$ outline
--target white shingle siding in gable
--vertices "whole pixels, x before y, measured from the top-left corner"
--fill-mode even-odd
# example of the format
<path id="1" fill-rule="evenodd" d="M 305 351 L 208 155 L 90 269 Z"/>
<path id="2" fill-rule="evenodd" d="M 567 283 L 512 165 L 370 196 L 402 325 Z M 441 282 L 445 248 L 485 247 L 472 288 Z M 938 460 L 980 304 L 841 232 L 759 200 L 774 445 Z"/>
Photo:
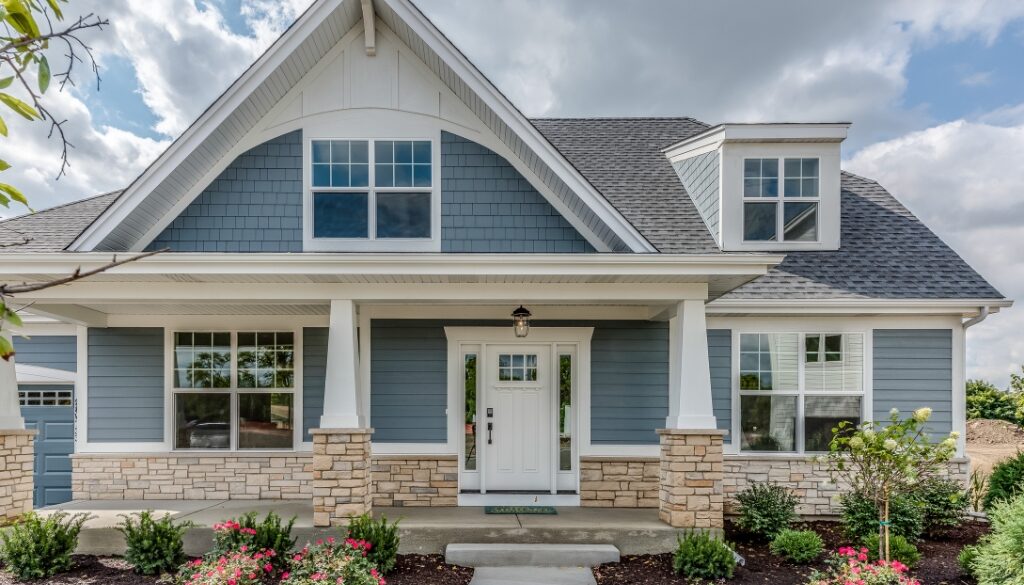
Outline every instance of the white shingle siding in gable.
<path id="1" fill-rule="evenodd" d="M 718 151 L 713 151 L 674 162 L 673 167 L 694 203 L 713 237 L 720 245 L 720 218 L 719 155 Z"/>

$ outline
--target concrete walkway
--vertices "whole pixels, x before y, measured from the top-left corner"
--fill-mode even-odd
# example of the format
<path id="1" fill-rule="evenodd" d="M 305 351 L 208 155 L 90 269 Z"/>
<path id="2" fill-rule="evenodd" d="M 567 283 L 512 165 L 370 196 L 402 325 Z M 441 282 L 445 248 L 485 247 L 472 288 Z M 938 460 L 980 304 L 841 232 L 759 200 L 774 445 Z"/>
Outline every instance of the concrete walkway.
<path id="1" fill-rule="evenodd" d="M 401 553 L 442 554 L 447 544 L 454 542 L 485 543 L 514 543 L 613 544 L 624 554 L 660 553 L 673 550 L 679 531 L 659 521 L 656 509 L 558 508 L 558 515 L 486 515 L 482 508 L 457 507 L 445 508 L 411 508 L 376 508 L 374 514 L 400 521 Z M 261 515 L 272 510 L 284 518 L 297 517 L 294 532 L 300 544 L 327 535 L 338 535 L 344 530 L 313 528 L 312 523 L 312 503 L 306 500 L 208 500 L 204 501 L 184 500 L 109 501 L 74 501 L 40 510 L 44 514 L 58 509 L 70 513 L 85 512 L 95 517 L 84 525 L 78 551 L 85 554 L 121 554 L 124 549 L 123 537 L 115 530 L 121 514 L 150 509 L 161 515 L 168 513 L 177 520 L 190 520 L 197 525 L 185 536 L 186 551 L 192 554 L 204 554 L 212 541 L 212 524 L 255 510 Z"/>

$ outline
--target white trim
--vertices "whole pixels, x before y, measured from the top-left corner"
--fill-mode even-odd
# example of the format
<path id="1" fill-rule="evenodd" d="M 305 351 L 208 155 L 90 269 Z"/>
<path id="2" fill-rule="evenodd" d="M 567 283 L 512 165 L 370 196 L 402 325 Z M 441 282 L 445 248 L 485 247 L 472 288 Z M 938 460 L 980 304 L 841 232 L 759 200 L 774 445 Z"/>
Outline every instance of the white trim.
<path id="1" fill-rule="evenodd" d="M 566 507 L 580 507 L 580 496 L 576 494 L 509 494 L 459 493 L 458 498 L 458 507 L 506 506 L 543 506 Z"/>
<path id="2" fill-rule="evenodd" d="M 19 363 L 15 362 L 16 381 L 19 386 L 25 384 L 53 384 L 57 385 L 70 384 L 74 384 L 77 380 L 77 373 L 73 371 L 62 370 L 54 368 Z"/>
<path id="3" fill-rule="evenodd" d="M 844 122 L 834 122 L 830 123 L 730 123 L 720 124 L 662 149 L 663 153 L 671 159 L 683 156 L 695 149 L 725 142 L 759 142 L 763 143 L 780 142 L 842 142 L 847 136 L 850 123 Z"/>
<path id="4" fill-rule="evenodd" d="M 74 453 L 82 452 L 88 445 L 88 334 L 88 328 L 81 326 L 76 326 L 76 378 L 73 401 L 74 405 Z"/>
<path id="5" fill-rule="evenodd" d="M 951 415 L 952 422 L 951 430 L 958 433 L 957 444 L 957 456 L 965 456 L 966 450 L 966 329 L 962 327 L 953 327 L 952 332 L 952 357 L 951 380 L 952 384 Z"/>
<path id="6" fill-rule="evenodd" d="M 951 315 L 973 316 L 979 314 L 979 306 L 989 306 L 994 313 L 1000 308 L 1007 308 L 1013 306 L 1013 301 L 1006 299 L 825 299 L 818 298 L 800 299 L 733 299 L 724 298 L 709 302 L 706 309 L 709 315 L 789 315 L 798 316 L 810 314 L 834 315 L 853 314 L 886 314 Z"/>

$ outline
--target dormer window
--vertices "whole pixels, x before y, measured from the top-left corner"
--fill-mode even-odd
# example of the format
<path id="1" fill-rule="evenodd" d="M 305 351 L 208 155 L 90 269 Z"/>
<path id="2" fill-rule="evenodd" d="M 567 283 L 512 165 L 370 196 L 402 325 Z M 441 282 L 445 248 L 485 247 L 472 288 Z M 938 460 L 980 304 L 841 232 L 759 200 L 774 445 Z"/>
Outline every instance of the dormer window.
<path id="1" fill-rule="evenodd" d="M 768 242 L 783 241 L 816 242 L 818 238 L 819 158 L 745 158 L 743 166 L 743 241 L 748 242 Z"/>

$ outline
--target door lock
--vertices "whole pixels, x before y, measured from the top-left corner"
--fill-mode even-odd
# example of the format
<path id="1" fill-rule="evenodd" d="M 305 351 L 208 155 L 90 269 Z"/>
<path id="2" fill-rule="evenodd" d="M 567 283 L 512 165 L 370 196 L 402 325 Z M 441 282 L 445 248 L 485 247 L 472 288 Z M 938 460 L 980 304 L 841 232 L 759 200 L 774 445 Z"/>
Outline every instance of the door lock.
<path id="1" fill-rule="evenodd" d="M 493 443 L 492 440 L 493 422 L 488 422 L 487 425 L 487 431 L 488 435 L 487 442 L 489 445 Z"/>

